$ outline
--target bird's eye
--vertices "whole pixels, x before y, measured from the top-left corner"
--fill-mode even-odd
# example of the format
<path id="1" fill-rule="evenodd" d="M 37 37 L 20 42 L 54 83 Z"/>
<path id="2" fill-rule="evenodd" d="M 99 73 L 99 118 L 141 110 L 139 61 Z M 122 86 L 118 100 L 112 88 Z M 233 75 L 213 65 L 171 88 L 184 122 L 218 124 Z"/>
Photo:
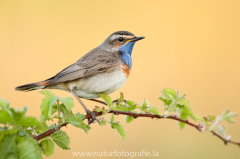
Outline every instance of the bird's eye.
<path id="1" fill-rule="evenodd" d="M 123 37 L 119 37 L 118 40 L 120 42 L 122 42 L 124 40 Z"/>

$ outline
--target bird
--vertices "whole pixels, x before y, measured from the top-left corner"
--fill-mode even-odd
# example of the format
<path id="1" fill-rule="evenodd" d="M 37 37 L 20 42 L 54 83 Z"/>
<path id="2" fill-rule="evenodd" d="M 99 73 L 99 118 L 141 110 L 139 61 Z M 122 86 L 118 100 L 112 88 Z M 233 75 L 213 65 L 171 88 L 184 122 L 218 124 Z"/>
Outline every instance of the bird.
<path id="1" fill-rule="evenodd" d="M 89 122 L 89 124 L 96 120 L 95 113 L 89 110 L 80 99 L 81 98 L 92 100 L 100 97 L 99 93 L 103 93 L 107 95 L 112 93 L 119 89 L 126 81 L 130 74 L 132 66 L 132 60 L 131 56 L 133 48 L 136 42 L 146 37 L 137 37 L 132 33 L 128 31 L 118 31 L 113 33 L 105 39 L 103 43 L 89 52 L 83 56 L 76 62 L 67 67 L 52 77 L 43 81 L 28 84 L 19 86 L 15 88 L 15 90 L 28 92 L 29 91 L 41 89 L 54 89 L 63 90 L 69 92 L 74 95 L 74 96 L 83 107 L 87 114 L 91 114 L 92 118 Z"/>

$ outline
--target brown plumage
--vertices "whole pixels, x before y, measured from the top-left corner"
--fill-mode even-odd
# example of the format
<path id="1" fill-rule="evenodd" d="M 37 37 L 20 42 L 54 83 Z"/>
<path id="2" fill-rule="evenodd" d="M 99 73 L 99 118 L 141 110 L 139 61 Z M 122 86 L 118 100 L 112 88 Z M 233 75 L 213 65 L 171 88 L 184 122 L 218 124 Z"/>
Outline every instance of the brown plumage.
<path id="1" fill-rule="evenodd" d="M 53 77 L 48 79 L 44 81 L 34 83 L 16 87 L 15 90 L 22 91 L 31 91 L 39 88 L 41 87 L 38 86 L 45 86 L 40 88 L 46 88 L 48 88 L 47 87 L 56 85 L 60 83 L 63 83 L 76 80 L 82 78 L 86 78 L 102 72 L 108 72 L 114 68 L 114 66 L 118 65 L 121 61 L 120 57 L 118 53 L 114 53 L 103 50 L 100 48 L 95 48 L 95 49 L 91 51 L 78 60 L 77 62 L 69 66 L 61 71 Z"/>
<path id="2" fill-rule="evenodd" d="M 15 90 L 22 91 L 29 91 L 48 88 L 49 89 L 59 89 L 71 92 L 76 98 L 79 102 L 84 108 L 87 113 L 92 115 L 92 119 L 89 123 L 93 122 L 96 118 L 94 113 L 89 110 L 78 97 L 89 99 L 94 99 L 99 97 L 99 93 L 109 94 L 115 91 L 121 87 L 126 81 L 129 75 L 132 64 L 131 54 L 134 43 L 137 41 L 145 37 L 137 37 L 133 34 L 127 31 L 119 31 L 110 35 L 102 44 L 85 55 L 81 58 L 75 63 L 71 65 L 64 69 L 54 76 L 48 79 L 43 81 L 20 86 L 16 87 Z"/>
<path id="3" fill-rule="evenodd" d="M 118 55 L 121 53 L 118 49 L 119 46 L 123 45 L 128 41 L 126 40 L 132 39 L 136 37 L 135 35 L 127 31 L 117 31 L 112 34 L 105 40 L 103 44 L 96 48 L 91 51 L 78 60 L 77 62 L 71 65 L 64 69 L 54 76 L 46 80 L 39 82 L 29 84 L 16 87 L 15 90 L 20 91 L 30 91 L 38 89 L 51 88 L 55 88 L 52 86 L 56 85 L 69 82 L 74 81 L 81 78 L 86 78 L 95 75 L 99 73 L 108 72 L 112 70 L 116 66 L 121 64 L 121 57 Z M 116 37 L 120 37 L 118 36 L 122 36 L 124 37 L 124 41 L 123 42 L 119 42 Z M 63 88 L 61 85 L 61 90 L 66 88 Z"/>

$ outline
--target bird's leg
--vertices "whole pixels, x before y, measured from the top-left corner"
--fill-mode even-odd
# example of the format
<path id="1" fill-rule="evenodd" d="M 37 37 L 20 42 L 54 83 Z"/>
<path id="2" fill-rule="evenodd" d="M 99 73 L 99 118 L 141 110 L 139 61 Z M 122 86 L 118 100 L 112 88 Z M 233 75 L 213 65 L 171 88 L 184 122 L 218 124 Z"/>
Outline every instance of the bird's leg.
<path id="1" fill-rule="evenodd" d="M 107 105 L 104 101 L 102 101 L 94 99 L 86 99 L 89 100 L 102 104 Z M 119 97 L 118 99 L 112 101 L 112 103 L 118 102 L 119 101 Z M 126 100 L 123 101 L 126 103 Z"/>
<path id="2" fill-rule="evenodd" d="M 69 88 L 70 91 L 75 97 L 85 110 L 88 115 L 89 113 L 92 117 L 91 121 L 90 119 L 88 119 L 88 123 L 89 125 L 95 121 L 95 120 L 98 121 L 96 117 L 94 112 L 89 110 L 80 99 L 75 93 L 73 90 L 74 89 Z"/>

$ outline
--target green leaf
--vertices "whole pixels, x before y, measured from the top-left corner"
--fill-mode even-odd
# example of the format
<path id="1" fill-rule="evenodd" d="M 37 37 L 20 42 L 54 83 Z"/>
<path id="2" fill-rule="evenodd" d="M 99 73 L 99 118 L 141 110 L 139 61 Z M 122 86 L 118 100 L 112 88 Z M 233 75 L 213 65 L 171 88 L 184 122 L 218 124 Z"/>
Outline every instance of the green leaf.
<path id="1" fill-rule="evenodd" d="M 21 109 L 19 108 L 11 109 L 13 108 L 8 109 L 10 110 L 13 117 L 15 121 L 21 120 L 26 114 L 28 109 L 29 108 L 25 107 L 24 108 L 21 112 Z"/>
<path id="2" fill-rule="evenodd" d="M 45 89 L 41 91 L 38 92 L 46 96 L 49 96 L 54 97 L 55 95 L 50 91 Z"/>
<path id="3" fill-rule="evenodd" d="M 178 103 L 177 103 L 176 107 L 177 107 L 181 109 L 186 106 L 183 105 Z"/>
<path id="4" fill-rule="evenodd" d="M 69 146 L 70 140 L 68 136 L 64 131 L 59 130 L 55 132 L 51 135 L 52 140 L 60 147 L 65 150 L 70 149 L 68 146 Z"/>
<path id="5" fill-rule="evenodd" d="M 159 97 L 159 99 L 163 101 L 165 106 L 169 106 L 172 102 L 172 100 L 169 100 L 162 97 Z"/>
<path id="6" fill-rule="evenodd" d="M 5 126 L 3 127 L 0 126 L 0 132 L 3 131 L 9 130 L 8 129 L 7 125 L 3 125 Z"/>
<path id="7" fill-rule="evenodd" d="M 110 123 L 114 122 L 114 114 L 112 114 L 109 119 L 109 122 L 112 122 Z"/>
<path id="8" fill-rule="evenodd" d="M 16 138 L 16 134 L 12 135 L 5 135 L 2 140 L 0 144 L 0 159 L 16 159 L 18 155 L 17 154 L 17 146 L 15 142 Z"/>
<path id="9" fill-rule="evenodd" d="M 225 116 L 231 111 L 227 110 L 223 110 L 222 115 L 223 118 Z"/>
<path id="10" fill-rule="evenodd" d="M 40 120 L 39 118 L 40 123 L 45 123 L 46 120 L 45 117 L 46 116 L 40 115 Z"/>
<path id="11" fill-rule="evenodd" d="M 191 109 L 190 106 L 189 101 L 188 101 L 185 99 L 178 99 L 177 102 L 181 103 L 181 104 L 190 109 Z"/>
<path id="12" fill-rule="evenodd" d="M 9 104 L 6 100 L 2 99 L 0 99 L 0 108 L 3 110 L 9 110 Z"/>
<path id="13" fill-rule="evenodd" d="M 149 106 L 149 101 L 145 99 L 144 98 L 142 105 L 142 111 L 145 111 Z"/>
<path id="14" fill-rule="evenodd" d="M 225 121 L 229 122 L 230 123 L 234 123 L 233 117 L 237 116 L 237 113 L 230 113 L 226 116 L 225 117 Z"/>
<path id="15" fill-rule="evenodd" d="M 7 135 L 15 135 L 16 134 L 18 130 L 17 127 L 12 127 L 10 130 L 9 127 L 5 126 L 4 125 L 5 129 L 5 130 L 0 132 L 0 144 L 1 146 L 1 142 L 5 139 L 3 138 Z"/>
<path id="16" fill-rule="evenodd" d="M 224 110 L 222 113 L 222 119 L 230 123 L 234 123 L 233 117 L 237 116 L 237 113 L 230 112 L 229 110 Z"/>
<path id="17" fill-rule="evenodd" d="M 110 97 L 103 93 L 98 93 L 98 95 L 102 97 L 109 107 L 112 107 L 112 102 L 111 97 Z"/>
<path id="18" fill-rule="evenodd" d="M 225 136 L 226 134 L 226 130 L 224 126 L 222 125 L 218 125 L 218 131 L 220 135 Z"/>
<path id="19" fill-rule="evenodd" d="M 84 114 L 80 114 L 79 112 L 74 115 L 79 118 L 79 119 L 83 121 L 84 119 L 85 121 L 85 115 Z"/>
<path id="20" fill-rule="evenodd" d="M 214 131 L 218 128 L 217 125 L 213 124 L 213 125 L 209 127 L 208 131 Z"/>
<path id="21" fill-rule="evenodd" d="M 168 92 L 162 91 L 162 97 L 165 99 L 169 100 L 173 100 L 174 97 L 167 93 Z"/>
<path id="22" fill-rule="evenodd" d="M 54 152 L 54 145 L 53 141 L 49 139 L 46 139 L 41 142 L 41 143 L 43 151 L 43 154 L 48 157 L 50 157 Z"/>
<path id="23" fill-rule="evenodd" d="M 56 96 L 52 98 L 49 104 L 48 113 L 48 118 L 51 119 L 52 117 L 52 112 L 51 114 L 52 110 L 52 106 L 54 105 L 58 98 L 57 96 Z"/>
<path id="24" fill-rule="evenodd" d="M 120 107 L 116 109 L 119 111 L 129 112 L 130 108 L 128 107 L 129 108 Z M 112 110 L 112 109 L 111 108 L 111 110 Z"/>
<path id="25" fill-rule="evenodd" d="M 118 101 L 120 103 L 124 102 L 124 97 L 122 92 L 120 92 L 120 97 Z"/>
<path id="26" fill-rule="evenodd" d="M 160 114 L 158 110 L 155 106 L 153 106 L 149 108 L 148 111 L 149 112 L 151 112 L 152 113 L 160 116 Z"/>
<path id="27" fill-rule="evenodd" d="M 133 101 L 127 100 L 126 102 L 130 108 L 130 110 L 134 110 L 138 107 L 135 106 L 135 102 Z"/>
<path id="28" fill-rule="evenodd" d="M 46 96 L 46 97 L 42 99 L 41 107 L 40 105 L 42 115 L 44 116 L 46 120 L 52 119 L 52 107 L 57 99 L 59 98 L 55 96 Z"/>
<path id="29" fill-rule="evenodd" d="M 183 129 L 186 123 L 182 122 L 178 122 L 178 124 L 181 130 L 182 129 Z M 180 118 L 184 120 L 187 120 L 188 118 L 186 114 L 181 114 Z"/>
<path id="30" fill-rule="evenodd" d="M 126 134 L 123 126 L 117 123 L 111 123 L 111 126 L 115 128 L 123 140 L 125 141 L 125 138 Z"/>
<path id="31" fill-rule="evenodd" d="M 167 94 L 172 96 L 172 97 L 168 96 L 171 98 L 174 97 L 173 98 L 177 99 L 178 90 L 177 92 L 177 90 L 175 91 L 174 89 L 168 88 L 163 89 L 163 91 L 167 93 L 169 93 Z"/>
<path id="32" fill-rule="evenodd" d="M 9 111 L 4 110 L 0 110 L 0 123 L 4 124 L 8 123 L 12 125 L 14 125 L 14 123 L 15 123 L 11 112 Z"/>
<path id="33" fill-rule="evenodd" d="M 213 122 L 212 126 L 211 123 L 208 123 L 209 129 L 208 127 L 208 131 L 213 131 L 217 130 L 219 123 L 221 120 L 220 121 L 220 116 L 217 116 L 215 120 L 216 121 L 211 121 Z"/>
<path id="34" fill-rule="evenodd" d="M 126 115 L 125 118 L 126 123 L 129 123 L 133 121 L 134 119 L 134 117 L 132 116 Z"/>
<path id="35" fill-rule="evenodd" d="M 23 117 L 21 120 L 17 121 L 17 125 L 19 126 L 28 127 L 39 126 L 40 124 L 38 120 L 36 119 L 38 118 L 32 117 L 28 117 L 30 116 L 26 117 Z"/>
<path id="36" fill-rule="evenodd" d="M 36 127 L 39 129 L 39 133 L 42 133 L 48 130 L 48 125 L 47 127 L 46 123 L 42 123 L 41 121 L 40 126 Z"/>
<path id="37" fill-rule="evenodd" d="M 102 126 L 106 125 L 106 121 L 103 119 L 102 118 L 99 122 L 100 126 Z"/>
<path id="38" fill-rule="evenodd" d="M 191 117 L 193 120 L 196 120 L 196 118 L 192 111 L 190 107 L 190 105 L 189 101 L 188 101 L 185 99 L 179 99 L 176 101 L 183 105 L 183 107 L 178 107 L 182 110 L 182 114 L 184 114 Z"/>
<path id="39" fill-rule="evenodd" d="M 58 110 L 57 104 L 55 103 L 54 103 L 51 110 L 51 114 L 53 114 L 57 112 Z"/>
<path id="40" fill-rule="evenodd" d="M 74 116 L 70 118 L 69 119 L 69 123 L 74 126 L 82 129 L 86 132 L 84 133 L 88 133 L 88 131 L 92 128 L 90 126 L 85 124 L 81 119 L 75 116 Z"/>
<path id="41" fill-rule="evenodd" d="M 211 115 L 206 116 L 212 121 L 215 121 L 216 117 L 217 116 Z"/>
<path id="42" fill-rule="evenodd" d="M 70 116 L 72 115 L 72 114 L 71 110 L 68 110 L 64 104 L 60 104 L 60 110 L 61 112 Z"/>
<path id="43" fill-rule="evenodd" d="M 63 116 L 59 115 L 54 115 L 53 118 L 62 119 L 63 119 Z"/>
<path id="44" fill-rule="evenodd" d="M 51 129 L 55 127 L 56 125 L 57 124 L 53 123 L 51 125 L 50 123 L 47 127 L 49 128 L 47 129 Z"/>
<path id="45" fill-rule="evenodd" d="M 192 111 L 190 111 L 192 110 L 186 107 L 183 107 L 182 110 L 181 114 L 184 114 L 190 117 L 194 120 L 196 120 L 196 118 Z"/>
<path id="46" fill-rule="evenodd" d="M 183 96 L 178 97 L 178 99 L 184 99 L 186 95 L 186 94 L 181 95 Z"/>
<path id="47" fill-rule="evenodd" d="M 60 101 L 65 105 L 68 110 L 72 110 L 71 109 L 74 105 L 73 99 L 70 97 L 66 97 L 68 98 L 60 98 Z"/>
<path id="48" fill-rule="evenodd" d="M 18 146 L 18 154 L 19 158 L 17 159 L 42 159 L 41 150 L 39 146 L 38 145 L 37 141 L 32 138 L 28 136 L 21 138 L 22 141 L 18 143 L 17 148 Z"/>
<path id="49" fill-rule="evenodd" d="M 205 120 L 203 119 L 204 118 L 199 115 L 195 115 L 196 120 L 198 120 L 202 122 L 205 122 Z"/>
<path id="50" fill-rule="evenodd" d="M 102 108 L 99 107 L 94 110 L 94 111 L 98 112 L 102 112 L 103 111 Z M 103 112 L 103 114 L 104 114 L 104 113 Z"/>

